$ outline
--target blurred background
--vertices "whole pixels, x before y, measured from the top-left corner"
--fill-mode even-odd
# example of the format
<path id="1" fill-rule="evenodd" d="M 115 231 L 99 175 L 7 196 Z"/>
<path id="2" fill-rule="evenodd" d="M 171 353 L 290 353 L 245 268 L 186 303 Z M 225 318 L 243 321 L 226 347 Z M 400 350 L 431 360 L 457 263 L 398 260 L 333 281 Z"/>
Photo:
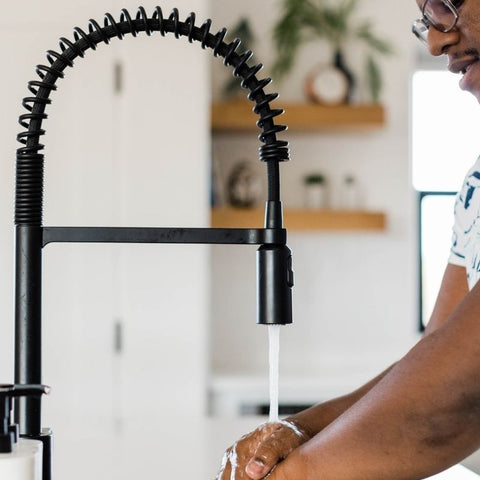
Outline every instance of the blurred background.
<path id="1" fill-rule="evenodd" d="M 456 78 L 445 72 L 444 60 L 432 61 L 410 32 L 411 22 L 420 15 L 414 1 L 358 0 L 348 20 L 352 30 L 341 44 L 342 62 L 334 63 L 339 43 L 305 30 L 305 41 L 297 46 L 291 68 L 276 80 L 279 38 L 273 34 L 285 11 L 283 0 L 170 0 L 142 2 L 149 15 L 158 2 L 167 16 L 177 6 L 183 19 L 194 10 L 198 25 L 212 17 L 212 33 L 225 26 L 231 32 L 242 26 L 255 61 L 265 64 L 259 76 L 273 76 L 274 82 L 265 90 L 281 94 L 276 104 L 287 111 L 278 121 L 290 127 L 281 137 L 290 142 L 291 161 L 281 166 L 283 201 L 295 276 L 293 325 L 282 328 L 280 356 L 280 412 L 288 413 L 355 388 L 404 355 L 416 343 L 428 318 L 449 253 L 453 198 L 477 153 L 469 129 L 478 121 L 477 103 L 459 90 Z M 140 421 L 184 417 L 218 419 L 226 425 L 233 419 L 264 415 L 268 408 L 268 342 L 266 328 L 255 324 L 255 248 L 242 246 L 200 246 L 48 245 L 44 251 L 43 317 L 44 321 L 44 382 L 54 388 L 45 402 L 45 424 L 54 428 L 60 438 L 68 438 L 80 417 L 119 432 L 129 417 Z M 244 89 L 225 90 L 233 71 L 198 44 L 154 34 L 152 38 L 141 35 L 90 51 L 60 80 L 45 122 L 45 225 L 166 226 L 262 226 L 265 166 L 258 161 L 258 130 Z M 14 162 L 22 98 L 30 95 L 25 84 L 36 78 L 35 65 L 45 63 L 45 51 L 58 48 L 58 37 L 71 38 L 74 25 L 85 29 L 90 17 L 101 23 L 106 11 L 117 17 L 124 6 L 134 15 L 138 3 L 114 0 L 73 2 L 23 0 L 3 6 L 0 21 L 1 96 L 0 313 L 0 380 L 13 382 L 13 218 Z M 362 25 L 392 48 L 390 53 L 375 51 L 369 77 L 364 65 L 370 43 L 355 40 L 355 28 Z M 237 431 L 234 427 L 219 437 L 233 439 Z M 447 117 L 459 119 L 454 125 L 445 126 Z"/>

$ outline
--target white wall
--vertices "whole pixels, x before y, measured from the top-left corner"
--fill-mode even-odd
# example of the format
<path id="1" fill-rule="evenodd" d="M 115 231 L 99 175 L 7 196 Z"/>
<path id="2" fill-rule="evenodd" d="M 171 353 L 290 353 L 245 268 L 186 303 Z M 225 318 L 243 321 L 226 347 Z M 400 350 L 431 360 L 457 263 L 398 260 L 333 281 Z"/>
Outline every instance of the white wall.
<path id="1" fill-rule="evenodd" d="M 326 174 L 334 191 L 344 174 L 353 173 L 361 184 L 366 208 L 386 212 L 388 219 L 387 231 L 378 233 L 337 233 L 333 232 L 289 233 L 289 244 L 292 249 L 296 282 L 294 289 L 294 324 L 282 331 L 281 377 L 315 377 L 313 388 L 320 390 L 338 376 L 345 378 L 345 386 L 374 374 L 401 356 L 417 338 L 415 210 L 409 167 L 409 84 L 413 63 L 414 38 L 410 33 L 411 22 L 419 12 L 415 2 L 399 2 L 392 0 L 362 0 L 358 18 L 369 17 L 377 33 L 391 40 L 397 54 L 381 61 L 385 85 L 383 97 L 387 118 L 386 126 L 380 130 L 366 132 L 310 133 L 288 132 L 283 136 L 291 142 L 291 162 L 282 166 L 282 191 L 285 208 L 302 206 L 301 179 L 306 172 L 320 170 Z M 265 375 L 267 370 L 267 335 L 255 323 L 255 252 L 239 248 L 234 254 L 229 247 L 215 247 L 212 261 L 213 275 L 212 370 L 217 377 L 232 374 L 251 376 Z M 257 60 L 268 66 L 272 64 L 271 27 L 279 12 L 280 0 L 230 2 L 212 0 L 212 14 L 219 25 L 233 26 L 243 14 L 250 19 L 257 39 L 253 48 Z M 330 60 L 326 48 L 309 43 L 301 50 L 293 73 L 280 84 L 274 82 L 268 91 L 279 91 L 281 101 L 303 101 L 302 83 L 308 71 L 317 63 Z M 232 164 L 244 157 L 256 161 L 258 142 L 255 135 L 221 134 L 214 139 L 214 154 L 227 172 Z M 357 46 L 345 52 L 352 69 L 358 72 L 360 54 Z M 225 76 L 214 66 L 214 96 L 218 99 Z M 364 92 L 356 93 L 357 100 L 365 97 Z"/>

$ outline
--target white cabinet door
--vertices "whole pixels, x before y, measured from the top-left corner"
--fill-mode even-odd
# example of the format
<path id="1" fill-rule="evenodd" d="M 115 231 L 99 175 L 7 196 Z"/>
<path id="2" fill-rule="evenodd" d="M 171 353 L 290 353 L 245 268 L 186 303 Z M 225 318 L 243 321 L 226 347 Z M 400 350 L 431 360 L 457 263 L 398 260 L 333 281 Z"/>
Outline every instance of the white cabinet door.
<path id="1" fill-rule="evenodd" d="M 44 126 L 48 133 L 41 139 L 45 146 L 45 225 L 206 226 L 208 222 L 209 156 L 209 103 L 208 70 L 209 52 L 203 52 L 198 43 L 190 45 L 187 39 L 163 38 L 158 33 L 153 39 L 142 34 L 136 39 L 112 40 L 112 46 L 99 45 L 97 52 L 89 50 L 57 84 Z M 139 408 L 156 409 L 160 406 L 180 408 L 187 406 L 197 412 L 205 411 L 206 381 L 206 324 L 208 297 L 208 246 L 51 245 L 44 249 L 43 315 L 44 319 L 44 382 L 53 385 L 52 396 L 45 400 L 45 424 L 61 429 L 70 414 L 110 415 Z M 3 232 L 1 253 L 3 294 L 2 317 L 12 320 L 1 324 L 1 338 L 13 338 L 12 278 L 13 251 L 13 183 L 15 136 L 21 129 L 16 123 L 22 97 L 30 95 L 25 86 L 27 81 L 36 78 L 34 66 L 45 61 L 44 51 L 57 48 L 57 38 L 63 35 L 72 38 L 70 27 L 57 33 L 57 19 L 52 20 L 52 26 L 42 31 L 14 28 L 2 30 L 1 58 L 11 74 L 3 77 L 5 91 L 13 92 L 5 101 L 1 120 L 4 166 L 1 178 L 5 200 L 0 209 Z M 2 381 L 13 381 L 13 340 L 10 348 L 1 349 Z M 124 356 L 113 355 L 113 333 L 117 320 L 124 326 Z M 118 62 L 123 66 L 124 85 L 120 97 L 113 92 L 113 65 Z M 86 29 L 86 19 L 93 17 L 102 23 L 96 12 L 73 23 Z M 204 0 L 197 0 L 199 17 L 204 9 Z M 146 400 L 139 404 L 139 389 Z M 118 18 L 118 9 L 107 7 Z M 38 25 L 49 21 L 38 16 Z M 153 4 L 146 7 L 150 15 Z"/>
<path id="2" fill-rule="evenodd" d="M 206 226 L 208 222 L 209 133 L 208 54 L 202 51 L 199 44 L 190 45 L 186 39 L 163 38 L 158 34 L 156 38 L 127 38 L 89 52 L 58 83 L 58 91 L 52 94 L 45 129 L 45 225 Z M 206 402 L 206 325 L 208 301 L 208 247 L 180 245 L 97 245 L 51 244 L 44 249 L 43 302 L 43 381 L 53 386 L 51 395 L 44 400 L 44 425 L 52 427 L 62 439 L 75 419 L 87 417 L 112 424 L 120 416 L 142 411 L 141 419 L 168 409 L 203 414 Z M 63 35 L 72 38 L 70 26 L 58 32 L 56 26 L 35 33 L 26 23 L 24 32 L 18 25 L 1 30 L 0 55 L 4 69 L 2 83 L 4 107 L 0 118 L 2 163 L 1 242 L 1 277 L 2 311 L 0 361 L 1 381 L 13 381 L 13 309 L 12 305 L 13 249 L 13 191 L 15 136 L 21 129 L 15 121 L 23 111 L 20 100 L 29 94 L 25 82 L 36 78 L 35 65 L 45 62 L 44 50 L 58 48 L 56 39 Z M 112 88 L 114 62 L 124 65 L 124 90 L 119 98 Z M 113 336 L 116 322 L 123 323 L 123 354 L 114 354 Z M 70 472 L 76 466 L 56 456 L 56 472 Z M 74 22 L 84 29 L 89 17 L 102 21 L 95 12 Z"/>
<path id="3" fill-rule="evenodd" d="M 162 37 L 158 33 L 150 38 L 142 35 L 135 39 L 127 38 L 118 53 L 124 73 L 124 90 L 119 102 L 118 157 L 122 163 L 121 194 L 123 224 L 149 226 L 207 226 L 209 203 L 208 187 L 209 95 L 207 65 L 208 57 L 199 44 L 189 44 L 186 38 L 175 39 L 173 35 Z M 208 247 L 201 245 L 144 245 L 125 247 L 119 264 L 124 279 L 122 295 L 125 327 L 125 350 L 123 360 L 124 407 L 126 414 L 137 411 L 158 415 L 164 411 L 204 413 L 206 406 L 206 368 L 208 288 Z"/>

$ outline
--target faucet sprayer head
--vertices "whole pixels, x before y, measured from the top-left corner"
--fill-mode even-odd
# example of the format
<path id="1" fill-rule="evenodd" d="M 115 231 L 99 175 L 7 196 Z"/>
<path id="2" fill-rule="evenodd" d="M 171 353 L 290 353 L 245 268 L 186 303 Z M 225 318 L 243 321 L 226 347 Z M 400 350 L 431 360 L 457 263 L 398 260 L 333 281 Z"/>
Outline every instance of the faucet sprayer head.
<path id="1" fill-rule="evenodd" d="M 266 325 L 277 324 L 285 325 L 292 323 L 292 290 L 293 284 L 292 257 L 290 249 L 285 245 L 262 245 L 257 251 L 257 323 Z"/>

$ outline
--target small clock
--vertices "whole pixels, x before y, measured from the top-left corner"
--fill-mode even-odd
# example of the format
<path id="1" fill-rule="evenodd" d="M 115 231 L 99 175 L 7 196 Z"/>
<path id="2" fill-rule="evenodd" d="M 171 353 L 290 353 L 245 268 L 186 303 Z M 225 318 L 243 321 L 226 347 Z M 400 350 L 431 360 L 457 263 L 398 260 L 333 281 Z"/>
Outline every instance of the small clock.
<path id="1" fill-rule="evenodd" d="M 306 94 L 312 101 L 329 106 L 339 105 L 347 102 L 349 91 L 349 82 L 347 76 L 338 68 L 333 65 L 321 65 L 310 73 L 306 79 L 305 86 Z"/>

